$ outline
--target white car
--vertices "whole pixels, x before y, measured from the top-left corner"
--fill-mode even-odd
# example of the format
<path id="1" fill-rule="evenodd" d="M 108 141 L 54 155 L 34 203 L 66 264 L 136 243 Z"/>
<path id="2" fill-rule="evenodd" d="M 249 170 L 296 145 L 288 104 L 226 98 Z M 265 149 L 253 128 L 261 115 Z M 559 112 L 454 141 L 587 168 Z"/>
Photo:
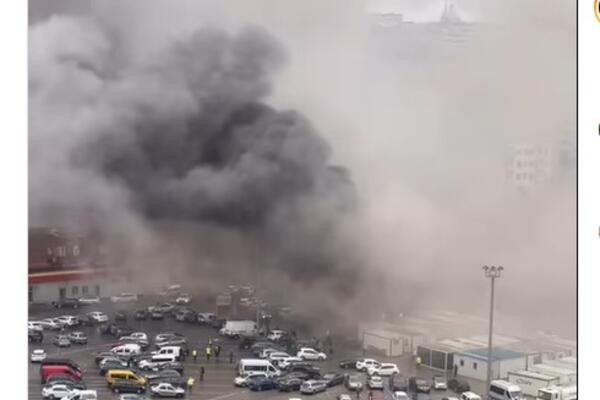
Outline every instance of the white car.
<path id="1" fill-rule="evenodd" d="M 43 331 L 43 325 L 38 321 L 29 321 L 28 324 L 28 329 L 39 331 Z"/>
<path id="2" fill-rule="evenodd" d="M 44 361 L 47 357 L 45 350 L 41 349 L 34 349 L 30 357 L 31 362 L 40 362 Z"/>
<path id="3" fill-rule="evenodd" d="M 281 352 L 279 351 L 281 350 L 270 348 L 265 348 L 267 349 L 263 349 L 259 354 L 259 358 L 265 359 L 268 358 L 271 353 Z"/>
<path id="4" fill-rule="evenodd" d="M 368 375 L 391 376 L 395 374 L 399 374 L 400 373 L 399 369 L 396 364 L 392 363 L 382 363 L 378 366 L 372 366 L 367 368 L 367 373 Z"/>
<path id="5" fill-rule="evenodd" d="M 98 399 L 96 390 L 74 390 L 69 394 L 61 399 L 62 400 L 96 400 Z"/>
<path id="6" fill-rule="evenodd" d="M 148 341 L 148 337 L 146 333 L 142 332 L 135 332 L 127 336 L 122 337 L 118 340 L 124 340 L 125 338 L 129 339 L 133 339 L 141 341 Z"/>
<path id="7" fill-rule="evenodd" d="M 272 341 L 276 341 L 282 339 L 285 332 L 282 330 L 273 330 L 267 335 L 267 339 L 271 340 Z"/>
<path id="8" fill-rule="evenodd" d="M 284 369 L 288 367 L 291 363 L 295 362 L 299 362 L 303 360 L 302 359 L 298 357 L 289 357 L 279 360 L 278 365 L 279 367 Z"/>
<path id="9" fill-rule="evenodd" d="M 69 394 L 74 390 L 68 386 L 64 384 L 58 384 L 49 386 L 42 388 L 41 394 L 44 399 L 61 399 Z"/>
<path id="10" fill-rule="evenodd" d="M 392 396 L 392 400 L 410 400 L 406 392 L 400 391 L 395 391 Z"/>
<path id="11" fill-rule="evenodd" d="M 248 381 L 257 377 L 260 377 L 269 378 L 268 374 L 266 372 L 258 371 L 254 371 L 256 372 L 251 372 L 247 374 L 244 376 L 239 376 L 234 379 L 234 386 L 239 387 L 244 387 L 246 386 Z"/>
<path id="12" fill-rule="evenodd" d="M 169 383 L 161 383 L 150 387 L 151 394 L 155 396 L 166 397 L 183 397 L 185 394 L 185 389 L 178 387 L 176 387 Z"/>
<path id="13" fill-rule="evenodd" d="M 352 400 L 352 397 L 348 394 L 340 394 L 337 396 L 337 400 Z"/>
<path id="14" fill-rule="evenodd" d="M 119 398 L 119 400 L 150 400 L 150 398 L 144 395 L 138 394 L 122 394 Z"/>
<path id="15" fill-rule="evenodd" d="M 177 304 L 189 304 L 191 300 L 191 296 L 190 295 L 186 293 L 181 293 L 183 294 L 178 295 L 174 302 Z"/>
<path id="16" fill-rule="evenodd" d="M 98 323 L 108 322 L 109 318 L 105 313 L 97 311 L 95 311 L 87 314 L 92 320 Z"/>
<path id="17" fill-rule="evenodd" d="M 78 299 L 78 301 L 83 305 L 98 304 L 101 302 L 100 297 L 96 296 L 83 296 Z"/>
<path id="18" fill-rule="evenodd" d="M 58 321 L 63 322 L 66 326 L 70 327 L 75 326 L 79 324 L 79 319 L 78 321 L 77 317 L 69 315 L 65 315 L 56 318 Z"/>
<path id="19" fill-rule="evenodd" d="M 370 359 L 366 358 L 368 359 L 363 359 L 356 362 L 356 369 L 360 371 L 366 371 L 370 367 L 378 367 L 382 364 L 378 361 L 373 359 Z"/>
<path id="20" fill-rule="evenodd" d="M 45 329 L 56 330 L 60 330 L 64 328 L 65 324 L 61 321 L 57 319 L 48 318 L 46 319 L 40 320 L 39 322 L 42 326 Z"/>
<path id="21" fill-rule="evenodd" d="M 302 360 L 321 361 L 326 360 L 327 357 L 325 353 L 321 352 L 319 352 L 311 348 L 301 348 L 297 353 L 297 357 L 301 358 Z"/>
<path id="22" fill-rule="evenodd" d="M 433 386 L 434 390 L 447 390 L 447 379 L 441 376 L 434 376 L 433 381 Z"/>
<path id="23" fill-rule="evenodd" d="M 369 377 L 367 381 L 367 385 L 369 389 L 384 389 L 384 384 L 383 379 L 379 376 L 374 376 L 376 375 Z"/>
<path id="24" fill-rule="evenodd" d="M 286 359 L 290 357 L 290 355 L 284 352 L 271 352 L 267 358 L 267 359 L 273 363 L 278 364 L 280 360 Z"/>
<path id="25" fill-rule="evenodd" d="M 111 296 L 111 302 L 116 303 L 121 303 L 134 302 L 138 300 L 138 298 L 137 294 L 131 293 L 121 293 L 121 294 L 113 296 Z"/>

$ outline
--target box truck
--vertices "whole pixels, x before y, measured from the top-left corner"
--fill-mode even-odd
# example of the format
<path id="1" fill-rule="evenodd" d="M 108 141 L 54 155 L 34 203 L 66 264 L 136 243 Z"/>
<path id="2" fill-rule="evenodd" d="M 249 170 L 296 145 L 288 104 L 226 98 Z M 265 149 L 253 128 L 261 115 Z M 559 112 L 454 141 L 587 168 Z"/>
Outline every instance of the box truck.
<path id="1" fill-rule="evenodd" d="M 577 400 L 577 385 L 570 385 L 572 386 L 558 387 L 551 387 L 539 389 L 537 395 L 536 400 Z"/>

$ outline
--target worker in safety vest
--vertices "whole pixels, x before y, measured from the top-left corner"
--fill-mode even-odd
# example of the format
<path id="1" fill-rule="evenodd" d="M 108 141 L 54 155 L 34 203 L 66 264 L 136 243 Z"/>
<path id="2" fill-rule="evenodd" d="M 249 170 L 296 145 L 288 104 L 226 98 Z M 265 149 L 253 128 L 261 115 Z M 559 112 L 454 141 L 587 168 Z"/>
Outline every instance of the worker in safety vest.
<path id="1" fill-rule="evenodd" d="M 192 351 L 192 356 L 194 361 L 198 360 L 197 359 L 197 350 L 194 348 Z"/>
<path id="2" fill-rule="evenodd" d="M 210 357 L 211 357 L 212 350 L 210 346 L 207 346 L 205 352 L 206 356 L 206 360 L 209 361 L 210 361 Z"/>
<path id="3" fill-rule="evenodd" d="M 187 381 L 187 385 L 189 393 L 190 392 L 192 392 L 193 386 L 195 382 L 194 378 L 190 376 Z"/>

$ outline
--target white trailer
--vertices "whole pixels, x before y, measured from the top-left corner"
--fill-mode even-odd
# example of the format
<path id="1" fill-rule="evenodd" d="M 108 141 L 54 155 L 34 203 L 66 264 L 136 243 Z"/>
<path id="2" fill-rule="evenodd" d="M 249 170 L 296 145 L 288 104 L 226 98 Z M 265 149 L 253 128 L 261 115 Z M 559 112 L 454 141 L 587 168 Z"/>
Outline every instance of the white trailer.
<path id="1" fill-rule="evenodd" d="M 547 375 L 554 376 L 558 377 L 560 385 L 569 385 L 573 384 L 577 382 L 577 372 L 571 369 L 563 368 L 545 364 L 537 364 L 530 366 L 528 370 L 536 372 Z"/>
<path id="2" fill-rule="evenodd" d="M 257 333 L 257 327 L 255 321 L 245 320 L 230 321 L 228 320 L 220 331 L 219 331 L 221 335 L 232 337 L 236 337 L 242 335 L 252 335 Z"/>
<path id="3" fill-rule="evenodd" d="M 539 389 L 537 395 L 536 400 L 577 400 L 577 388 L 576 384 L 571 386 L 561 387 L 552 387 Z"/>
<path id="4" fill-rule="evenodd" d="M 507 380 L 519 386 L 524 394 L 528 396 L 534 397 L 538 394 L 538 390 L 540 389 L 559 385 L 560 377 L 538 373 L 538 372 L 522 370 L 515 371 L 509 371 L 507 375 Z"/>

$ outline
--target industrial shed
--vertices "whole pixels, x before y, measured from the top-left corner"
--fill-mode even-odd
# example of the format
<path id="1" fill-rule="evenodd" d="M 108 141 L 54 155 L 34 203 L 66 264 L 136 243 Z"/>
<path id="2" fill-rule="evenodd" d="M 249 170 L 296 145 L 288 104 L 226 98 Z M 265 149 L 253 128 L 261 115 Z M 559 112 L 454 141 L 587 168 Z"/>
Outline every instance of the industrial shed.
<path id="1" fill-rule="evenodd" d="M 457 375 L 478 380 L 485 380 L 487 375 L 488 361 L 488 348 L 480 348 L 454 354 L 454 360 L 457 370 Z M 492 350 L 491 364 L 492 362 L 492 379 L 504 379 L 508 376 L 508 372 L 512 371 L 525 369 L 527 357 L 526 354 L 498 347 L 494 347 Z"/>

